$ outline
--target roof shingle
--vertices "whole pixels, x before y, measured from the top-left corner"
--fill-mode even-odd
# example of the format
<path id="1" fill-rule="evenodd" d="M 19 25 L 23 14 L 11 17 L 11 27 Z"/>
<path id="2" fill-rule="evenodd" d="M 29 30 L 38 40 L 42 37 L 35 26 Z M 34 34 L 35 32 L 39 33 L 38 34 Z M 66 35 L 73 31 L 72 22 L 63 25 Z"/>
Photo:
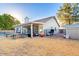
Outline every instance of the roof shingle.
<path id="1" fill-rule="evenodd" d="M 55 20 L 58 25 L 59 26 L 60 26 L 56 18 L 54 17 L 56 16 L 52 16 L 44 18 L 37 20 L 33 21 L 36 22 L 40 22 L 44 23 L 48 21 L 53 18 Z"/>

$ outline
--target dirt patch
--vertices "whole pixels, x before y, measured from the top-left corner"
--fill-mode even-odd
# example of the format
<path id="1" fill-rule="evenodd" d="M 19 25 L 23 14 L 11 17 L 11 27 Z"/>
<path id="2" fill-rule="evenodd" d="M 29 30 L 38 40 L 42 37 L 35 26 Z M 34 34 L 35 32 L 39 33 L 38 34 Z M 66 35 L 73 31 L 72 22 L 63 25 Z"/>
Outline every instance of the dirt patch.
<path id="1" fill-rule="evenodd" d="M 79 40 L 73 40 L 65 39 L 60 37 L 56 37 L 48 38 L 50 37 L 44 38 L 45 37 L 42 38 L 39 37 L 35 38 L 27 38 L 21 39 L 23 38 L 14 40 L 12 39 L 0 40 L 0 55 L 4 55 L 15 56 L 27 56 L 25 55 L 34 56 L 40 56 L 38 55 L 43 56 L 54 56 L 54 55 L 58 56 L 62 55 L 63 56 L 70 56 L 74 55 L 75 56 L 79 56 Z"/>

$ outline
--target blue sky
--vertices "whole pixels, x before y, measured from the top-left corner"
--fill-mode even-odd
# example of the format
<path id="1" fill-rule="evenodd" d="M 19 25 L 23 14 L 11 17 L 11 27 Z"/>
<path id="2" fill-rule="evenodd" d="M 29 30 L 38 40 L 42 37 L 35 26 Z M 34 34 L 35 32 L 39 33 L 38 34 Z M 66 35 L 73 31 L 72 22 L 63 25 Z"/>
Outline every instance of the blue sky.
<path id="1" fill-rule="evenodd" d="M 19 19 L 22 23 L 24 19 L 27 15 L 30 19 L 31 20 L 33 20 L 31 21 L 38 19 L 51 16 L 55 16 L 57 12 L 57 11 L 60 7 L 62 4 L 56 3 L 0 3 L 0 14 L 7 13 L 12 15 L 18 19 Z"/>

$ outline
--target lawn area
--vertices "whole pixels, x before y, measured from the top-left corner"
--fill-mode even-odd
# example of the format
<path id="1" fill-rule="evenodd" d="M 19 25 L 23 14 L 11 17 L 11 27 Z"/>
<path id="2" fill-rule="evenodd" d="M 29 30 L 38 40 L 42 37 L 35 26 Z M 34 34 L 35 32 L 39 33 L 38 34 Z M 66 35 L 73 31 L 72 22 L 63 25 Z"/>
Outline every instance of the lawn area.
<path id="1" fill-rule="evenodd" d="M 66 56 L 70 56 L 74 55 L 75 56 L 79 56 L 79 40 L 71 40 L 57 37 L 49 38 L 40 38 L 36 37 L 38 38 L 27 38 L 21 39 L 23 38 L 18 39 L 14 40 L 16 39 L 5 39 L 1 40 L 0 38 L 0 55 L 8 55 L 12 56 L 10 55 L 20 56 L 18 55 L 23 56 L 28 55 L 32 56 L 32 55 L 36 56 L 40 55 L 41 56 L 61 56 L 59 55 Z"/>

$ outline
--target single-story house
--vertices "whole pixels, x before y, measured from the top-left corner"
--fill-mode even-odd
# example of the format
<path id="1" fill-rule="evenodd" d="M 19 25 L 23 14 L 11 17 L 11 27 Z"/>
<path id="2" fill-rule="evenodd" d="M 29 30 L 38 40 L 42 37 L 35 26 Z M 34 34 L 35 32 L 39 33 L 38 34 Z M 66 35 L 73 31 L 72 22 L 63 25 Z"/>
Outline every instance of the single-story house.
<path id="1" fill-rule="evenodd" d="M 15 27 L 15 32 L 18 33 L 22 33 L 20 34 L 25 33 L 26 34 L 27 33 L 31 33 L 31 37 L 32 37 L 34 33 L 38 34 L 42 31 L 46 34 L 44 35 L 49 35 L 49 33 L 50 29 L 54 29 L 54 34 L 58 33 L 60 31 L 58 29 L 60 26 L 55 16 L 49 16 L 51 17 L 47 17 L 42 19 L 37 20 L 27 23 L 21 24 Z"/>
<path id="2" fill-rule="evenodd" d="M 68 38 L 75 39 L 79 39 L 79 23 L 74 23 L 76 24 L 66 25 L 65 24 L 66 34 L 67 39 Z"/>

